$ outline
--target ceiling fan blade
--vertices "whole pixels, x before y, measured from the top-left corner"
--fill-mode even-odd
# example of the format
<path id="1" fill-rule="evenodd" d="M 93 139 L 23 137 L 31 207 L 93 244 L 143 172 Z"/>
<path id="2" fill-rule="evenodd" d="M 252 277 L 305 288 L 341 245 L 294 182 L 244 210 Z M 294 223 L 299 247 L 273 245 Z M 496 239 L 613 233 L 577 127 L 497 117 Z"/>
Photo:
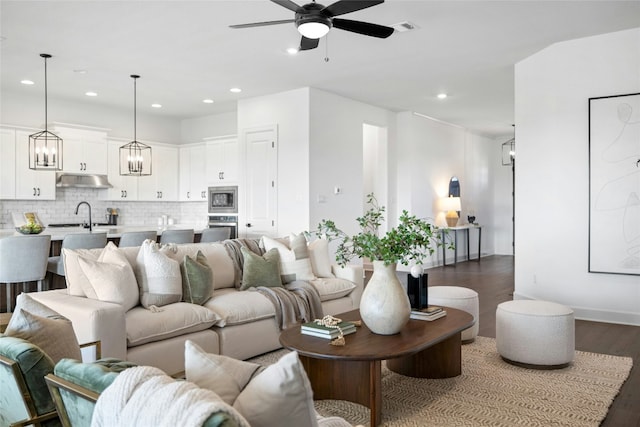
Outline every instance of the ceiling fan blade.
<path id="1" fill-rule="evenodd" d="M 300 7 L 300 6 L 290 0 L 270 0 L 273 2 L 292 11 L 297 12 Z"/>
<path id="2" fill-rule="evenodd" d="M 340 0 L 322 9 L 323 13 L 331 17 L 340 15 L 364 9 L 380 4 L 384 2 L 384 0 Z"/>
<path id="3" fill-rule="evenodd" d="M 289 19 L 287 20 L 268 21 L 252 23 L 242 24 L 231 25 L 228 27 L 236 29 L 241 28 L 247 28 L 265 26 L 276 25 L 295 22 L 295 20 L 293 19 Z"/>
<path id="4" fill-rule="evenodd" d="M 335 18 L 332 21 L 333 27 L 348 31 L 370 36 L 381 38 L 387 38 L 394 32 L 394 28 L 366 22 Z"/>
<path id="5" fill-rule="evenodd" d="M 318 47 L 319 41 L 319 39 L 311 39 L 303 36 L 301 40 L 299 51 L 307 50 L 310 50 Z"/>

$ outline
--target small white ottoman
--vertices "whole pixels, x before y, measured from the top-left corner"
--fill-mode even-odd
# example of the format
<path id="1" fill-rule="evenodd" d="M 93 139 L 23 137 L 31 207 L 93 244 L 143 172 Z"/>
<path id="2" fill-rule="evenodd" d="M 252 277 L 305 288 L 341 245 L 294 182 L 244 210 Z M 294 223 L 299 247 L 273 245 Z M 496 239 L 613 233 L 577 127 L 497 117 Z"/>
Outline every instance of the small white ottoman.
<path id="1" fill-rule="evenodd" d="M 574 359 L 575 343 L 575 329 L 574 314 L 572 309 L 563 305 L 551 302 L 535 300 L 515 300 L 499 304 L 496 311 L 496 337 L 497 351 L 505 360 L 514 364 L 541 369 L 553 369 L 567 366 Z"/>
<path id="2" fill-rule="evenodd" d="M 432 287 L 428 287 L 428 304 L 432 305 L 450 307 L 462 310 L 472 315 L 475 321 L 474 325 L 463 331 L 461 338 L 463 344 L 470 343 L 474 341 L 478 333 L 479 327 L 479 306 L 478 293 L 472 289 L 455 286 L 436 286 Z"/>

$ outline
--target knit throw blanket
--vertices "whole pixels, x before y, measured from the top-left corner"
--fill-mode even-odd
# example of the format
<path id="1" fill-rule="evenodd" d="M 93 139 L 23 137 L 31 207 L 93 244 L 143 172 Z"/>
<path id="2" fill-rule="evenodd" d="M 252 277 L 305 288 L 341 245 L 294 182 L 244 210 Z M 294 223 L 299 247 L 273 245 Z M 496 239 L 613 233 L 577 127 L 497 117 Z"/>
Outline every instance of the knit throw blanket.
<path id="1" fill-rule="evenodd" d="M 152 426 L 165 427 L 188 426 L 202 426 L 211 414 L 219 412 L 225 413 L 241 427 L 249 427 L 248 423 L 237 411 L 227 404 L 213 391 L 202 389 L 190 382 L 175 380 L 159 369 L 148 366 L 141 366 L 127 369 L 120 373 L 113 383 L 102 392 L 96 403 L 91 424 L 92 427 L 121 427 Z"/>
<path id="2" fill-rule="evenodd" d="M 258 287 L 254 289 L 263 295 L 273 303 L 276 313 L 276 320 L 279 327 L 282 330 L 300 323 L 313 321 L 315 319 L 323 317 L 323 311 L 319 294 L 316 289 L 312 285 L 305 281 L 295 281 L 288 284 L 283 288 L 275 287 Z"/>

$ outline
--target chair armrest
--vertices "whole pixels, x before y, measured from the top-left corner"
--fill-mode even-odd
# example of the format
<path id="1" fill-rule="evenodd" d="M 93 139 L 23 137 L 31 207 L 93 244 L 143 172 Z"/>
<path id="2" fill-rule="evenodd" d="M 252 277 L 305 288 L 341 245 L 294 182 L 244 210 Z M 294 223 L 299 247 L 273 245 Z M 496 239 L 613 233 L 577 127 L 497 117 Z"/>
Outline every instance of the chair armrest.
<path id="1" fill-rule="evenodd" d="M 343 267 L 336 265 L 332 265 L 332 273 L 338 278 L 344 279 L 353 282 L 357 287 L 348 295 L 352 299 L 354 307 L 359 307 L 361 297 L 364 289 L 364 270 L 362 265 L 350 264 Z"/>
<path id="2" fill-rule="evenodd" d="M 82 343 L 100 341 L 102 357 L 111 357 L 126 360 L 127 347 L 125 313 L 120 305 L 87 298 L 68 295 L 64 289 L 43 292 L 31 293 L 32 298 L 54 310 L 71 321 L 78 341 Z M 93 361 L 92 354 L 85 351 L 82 356 L 85 362 Z"/>
<path id="3" fill-rule="evenodd" d="M 102 341 L 98 340 L 96 341 L 80 344 L 80 348 L 86 348 L 90 347 L 95 346 L 95 358 L 98 359 L 102 358 L 102 347 L 101 342 Z"/>

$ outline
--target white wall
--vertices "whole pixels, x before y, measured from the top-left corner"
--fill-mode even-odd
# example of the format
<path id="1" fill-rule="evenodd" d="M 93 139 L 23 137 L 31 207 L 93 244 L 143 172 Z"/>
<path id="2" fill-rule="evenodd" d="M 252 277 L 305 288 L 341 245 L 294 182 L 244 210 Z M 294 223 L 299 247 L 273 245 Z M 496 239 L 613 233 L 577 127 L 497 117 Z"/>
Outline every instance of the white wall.
<path id="1" fill-rule="evenodd" d="M 238 127 L 237 122 L 237 111 L 216 114 L 182 120 L 181 125 L 181 143 L 190 143 L 201 142 L 204 138 L 231 135 L 235 135 Z"/>
<path id="2" fill-rule="evenodd" d="M 238 136 L 242 136 L 242 130 L 276 124 L 278 128 L 278 206 L 277 221 L 278 235 L 286 235 L 290 232 L 298 232 L 309 229 L 309 88 L 302 88 L 286 92 L 238 101 Z"/>
<path id="3" fill-rule="evenodd" d="M 588 273 L 589 201 L 588 98 L 593 97 L 640 92 L 640 28 L 556 44 L 516 64 L 515 86 L 516 127 L 517 131 L 515 296 L 555 301 L 573 307 L 579 318 L 640 325 L 640 276 Z"/>
<path id="4" fill-rule="evenodd" d="M 107 132 L 110 137 L 133 139 L 133 105 L 130 111 L 86 103 L 79 103 L 48 97 L 48 122 L 58 122 L 111 129 Z M 0 124 L 40 128 L 44 125 L 44 96 L 33 96 L 3 91 L 0 100 Z M 149 141 L 179 144 L 181 140 L 179 120 L 160 116 L 147 115 L 137 111 L 137 138 L 141 141 Z"/>

